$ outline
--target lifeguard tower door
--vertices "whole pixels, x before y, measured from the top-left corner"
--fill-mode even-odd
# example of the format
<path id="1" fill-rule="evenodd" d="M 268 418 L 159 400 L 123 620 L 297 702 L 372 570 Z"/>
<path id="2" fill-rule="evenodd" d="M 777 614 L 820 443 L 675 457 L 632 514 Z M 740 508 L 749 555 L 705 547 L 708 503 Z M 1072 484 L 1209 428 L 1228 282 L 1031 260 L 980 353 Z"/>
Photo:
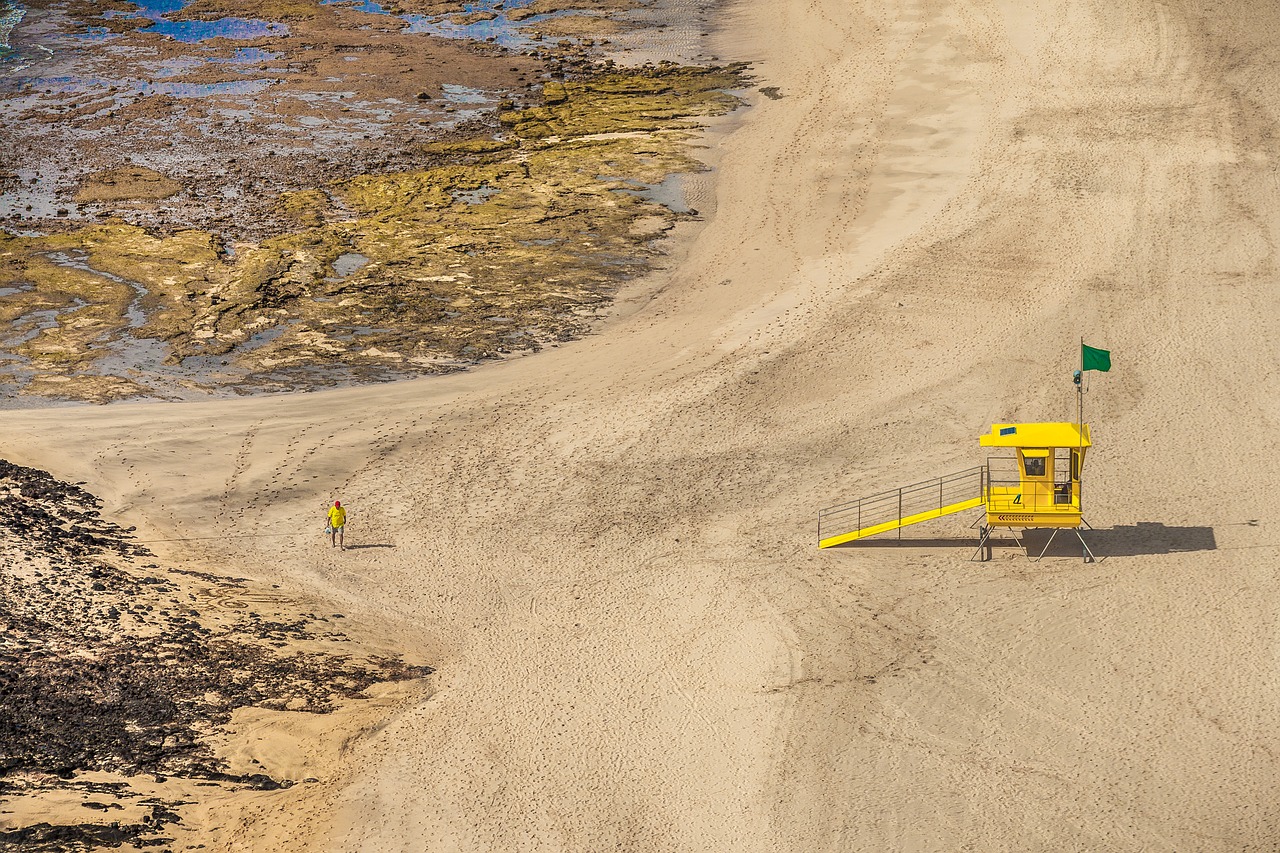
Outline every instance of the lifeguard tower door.
<path id="1" fill-rule="evenodd" d="M 1021 485 L 1021 500 L 1025 512 L 1035 512 L 1054 507 L 1054 458 L 1049 448 L 1018 448 L 1017 453 L 1019 461 Z"/>
<path id="2" fill-rule="evenodd" d="M 1066 469 L 1056 481 L 1055 492 L 1055 501 L 1060 505 L 1070 505 L 1078 508 L 1080 504 L 1081 485 L 1080 481 L 1081 465 L 1081 455 L 1079 450 L 1074 448 L 1064 449 L 1059 448 L 1057 463 Z"/>

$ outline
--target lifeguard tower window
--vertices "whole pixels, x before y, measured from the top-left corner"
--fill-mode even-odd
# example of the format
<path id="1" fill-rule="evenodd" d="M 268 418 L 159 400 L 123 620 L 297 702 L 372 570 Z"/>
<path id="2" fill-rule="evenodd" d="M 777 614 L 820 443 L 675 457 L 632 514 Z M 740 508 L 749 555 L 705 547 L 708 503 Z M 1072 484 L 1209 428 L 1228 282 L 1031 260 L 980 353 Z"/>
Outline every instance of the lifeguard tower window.
<path id="1" fill-rule="evenodd" d="M 1024 465 L 1024 474 L 1029 477 L 1040 477 L 1045 476 L 1046 468 L 1046 457 L 1032 457 L 1028 456 L 1023 459 Z"/>

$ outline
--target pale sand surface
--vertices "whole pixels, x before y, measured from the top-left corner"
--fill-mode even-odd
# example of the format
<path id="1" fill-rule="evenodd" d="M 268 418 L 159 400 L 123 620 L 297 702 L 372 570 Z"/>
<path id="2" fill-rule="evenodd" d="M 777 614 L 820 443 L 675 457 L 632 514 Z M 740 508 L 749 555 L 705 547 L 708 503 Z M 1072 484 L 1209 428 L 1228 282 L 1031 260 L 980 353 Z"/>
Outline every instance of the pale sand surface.
<path id="1" fill-rule="evenodd" d="M 758 60 L 759 85 L 779 87 L 716 143 L 715 215 L 674 267 L 597 336 L 543 354 L 446 378 L 270 399 L 5 413 L 2 456 L 89 484 L 144 539 L 241 534 L 301 534 L 157 544 L 164 557 L 257 577 L 330 600 L 358 625 L 437 666 L 430 696 L 401 697 L 389 718 L 336 720 L 322 743 L 293 724 L 243 719 L 246 749 L 277 750 L 262 760 L 321 781 L 221 804 L 206 817 L 210 850 L 1270 850 L 1277 842 L 1277 564 L 1280 524 L 1268 492 L 1280 481 L 1277 301 L 1280 9 L 1271 3 L 742 1 L 726 15 L 719 55 Z M 1113 352 L 1114 371 L 1090 375 L 1089 414 L 1098 446 L 1086 465 L 1087 512 L 1103 564 L 1063 556 L 1035 564 L 1003 547 L 991 563 L 968 562 L 971 544 L 816 550 L 813 520 L 817 507 L 980 463 L 977 436 L 997 420 L 1069 420 L 1075 408 L 1069 376 L 1080 335 Z M 331 552 L 315 528 L 333 496 L 351 505 L 349 544 L 391 546 Z M 967 536 L 965 519 L 921 528 L 926 538 Z"/>

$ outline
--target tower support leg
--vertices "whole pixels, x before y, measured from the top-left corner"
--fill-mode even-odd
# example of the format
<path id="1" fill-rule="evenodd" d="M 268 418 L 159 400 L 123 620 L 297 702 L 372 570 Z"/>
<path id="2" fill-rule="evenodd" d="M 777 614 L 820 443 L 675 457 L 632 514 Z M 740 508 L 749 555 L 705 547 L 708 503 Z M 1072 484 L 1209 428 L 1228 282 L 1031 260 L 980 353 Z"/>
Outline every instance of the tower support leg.
<path id="1" fill-rule="evenodd" d="M 1079 528 L 1074 529 L 1082 545 L 1083 551 L 1083 558 L 1085 563 L 1097 562 L 1086 541 L 1081 533 Z"/>
<path id="2" fill-rule="evenodd" d="M 978 561 L 985 562 L 990 560 L 992 555 L 990 540 L 993 529 L 984 525 L 979 527 L 980 536 L 977 549 L 971 560 L 978 559 Z"/>
<path id="3" fill-rule="evenodd" d="M 1035 560 L 1037 562 L 1043 559 L 1044 555 L 1046 554 L 1054 539 L 1059 528 L 1053 528 L 1048 541 L 1038 556 Z"/>

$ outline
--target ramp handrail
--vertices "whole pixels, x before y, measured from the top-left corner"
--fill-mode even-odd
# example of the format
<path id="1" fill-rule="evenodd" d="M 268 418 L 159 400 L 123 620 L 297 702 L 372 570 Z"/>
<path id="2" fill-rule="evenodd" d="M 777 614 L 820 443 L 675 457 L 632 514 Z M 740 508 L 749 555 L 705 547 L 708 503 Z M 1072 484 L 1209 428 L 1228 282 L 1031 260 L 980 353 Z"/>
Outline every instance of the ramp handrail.
<path id="1" fill-rule="evenodd" d="M 818 520 L 818 538 L 820 543 L 830 538 L 896 522 L 899 532 L 904 520 L 932 511 L 939 511 L 961 502 L 986 498 L 986 466 L 976 466 L 962 471 L 876 494 L 853 501 L 820 510 Z"/>

